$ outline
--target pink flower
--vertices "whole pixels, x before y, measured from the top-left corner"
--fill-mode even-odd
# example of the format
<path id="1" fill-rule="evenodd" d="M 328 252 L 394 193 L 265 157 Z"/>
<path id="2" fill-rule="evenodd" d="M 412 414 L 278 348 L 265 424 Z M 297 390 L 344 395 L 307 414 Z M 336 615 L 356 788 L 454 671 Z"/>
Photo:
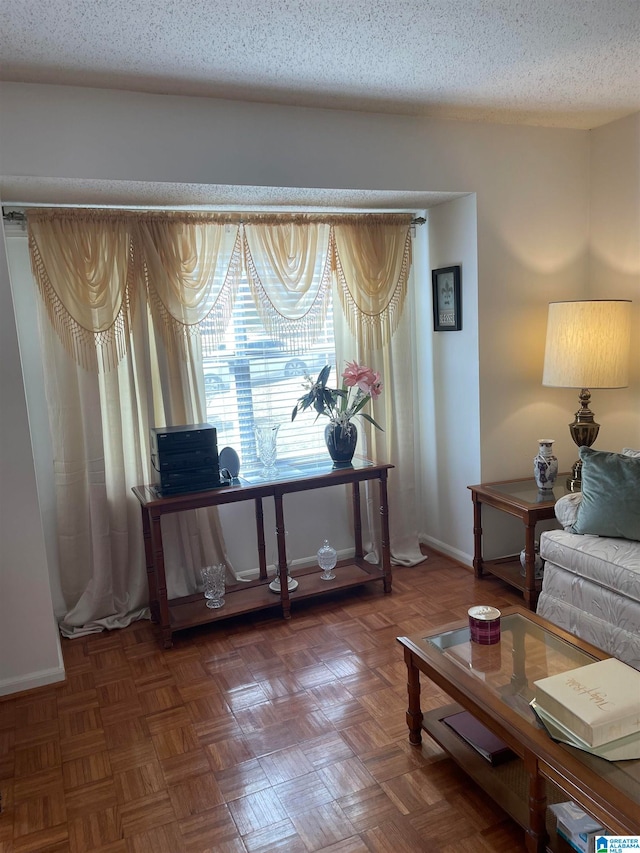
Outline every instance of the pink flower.
<path id="1" fill-rule="evenodd" d="M 347 362 L 347 366 L 342 375 L 343 380 L 346 387 L 357 387 L 361 390 L 363 394 L 370 394 L 375 397 L 379 396 L 381 390 L 380 375 L 368 367 L 359 365 L 355 362 Z M 373 388 L 376 384 L 380 385 L 380 389 L 374 395 Z"/>
<path id="2" fill-rule="evenodd" d="M 383 385 L 381 379 L 380 373 L 376 371 L 373 375 L 373 380 L 370 387 L 370 394 L 373 399 L 377 399 L 380 395 L 383 389 Z"/>
<path id="3" fill-rule="evenodd" d="M 325 365 L 319 374 L 315 383 L 309 379 L 305 386 L 308 391 L 297 402 L 293 410 L 291 418 L 293 421 L 298 413 L 313 408 L 318 416 L 323 415 L 329 418 L 332 423 L 350 427 L 352 418 L 359 416 L 378 429 L 382 429 L 371 416 L 361 411 L 369 401 L 379 397 L 383 388 L 380 373 L 355 361 L 346 363 L 346 368 L 342 375 L 343 385 L 342 389 L 333 389 L 326 386 L 331 369 L 330 365 Z"/>

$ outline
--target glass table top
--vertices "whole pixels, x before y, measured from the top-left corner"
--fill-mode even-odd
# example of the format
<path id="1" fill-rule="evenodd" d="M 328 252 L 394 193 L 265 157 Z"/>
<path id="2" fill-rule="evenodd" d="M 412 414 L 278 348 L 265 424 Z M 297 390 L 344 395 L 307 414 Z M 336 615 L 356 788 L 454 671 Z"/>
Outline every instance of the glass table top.
<path id="1" fill-rule="evenodd" d="M 341 470 L 360 470 L 373 467 L 374 463 L 367 459 L 360 457 L 354 457 L 350 465 L 346 465 L 341 468 L 335 466 L 328 454 L 316 460 L 306 460 L 299 462 L 292 460 L 278 460 L 274 471 L 267 480 L 262 475 L 260 466 L 240 472 L 239 477 L 232 482 L 239 485 L 259 485 L 264 483 L 300 479 L 327 474 Z"/>
<path id="2" fill-rule="evenodd" d="M 534 505 L 550 501 L 555 502 L 565 495 L 571 493 L 566 485 L 566 474 L 558 476 L 551 491 L 540 491 L 538 488 L 534 479 L 492 484 L 486 486 L 486 490 L 512 497 L 522 502 Z"/>
<path id="3" fill-rule="evenodd" d="M 566 671 L 593 662 L 596 658 L 519 614 L 501 616 L 501 642 L 493 645 L 481 645 L 471 641 L 468 626 L 427 638 L 423 641 L 463 668 L 521 714 L 532 721 L 534 716 L 529 704 L 534 695 L 534 681 L 544 677 Z"/>
<path id="4" fill-rule="evenodd" d="M 338 478 L 342 474 L 372 470 L 370 479 L 378 476 L 375 472 L 383 468 L 390 468 L 394 466 L 384 463 L 377 463 L 363 457 L 354 457 L 351 463 L 343 465 L 335 465 L 328 455 L 315 460 L 306 460 L 298 462 L 294 460 L 278 460 L 274 469 L 265 479 L 262 466 L 257 466 L 241 470 L 238 476 L 224 481 L 218 486 L 211 489 L 211 493 L 224 493 L 230 489 L 234 490 L 296 481 L 334 475 Z M 136 486 L 133 490 L 144 500 L 149 492 L 153 500 L 161 500 L 165 498 L 191 498 L 202 493 L 198 490 L 164 495 L 156 484 Z"/>

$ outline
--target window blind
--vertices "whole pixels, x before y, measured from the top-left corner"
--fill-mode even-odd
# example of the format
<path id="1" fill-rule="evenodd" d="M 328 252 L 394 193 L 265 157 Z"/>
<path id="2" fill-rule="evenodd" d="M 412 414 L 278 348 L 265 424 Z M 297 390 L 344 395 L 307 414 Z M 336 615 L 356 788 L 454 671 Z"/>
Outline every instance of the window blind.
<path id="1" fill-rule="evenodd" d="M 254 432 L 254 423 L 267 422 L 280 425 L 277 438 L 277 456 L 281 461 L 308 460 L 326 452 L 324 429 L 328 421 L 323 417 L 316 419 L 314 411 L 299 415 L 291 423 L 291 414 L 296 402 L 306 391 L 305 383 L 316 379 L 321 369 L 328 363 L 332 366 L 331 381 L 338 382 L 335 371 L 336 360 L 332 307 L 331 303 L 319 338 L 312 345 L 294 344 L 289 340 L 279 340 L 269 336 L 258 314 L 247 281 L 242 279 L 224 339 L 217 343 L 208 331 L 206 322 L 201 326 L 202 354 L 207 419 L 217 430 L 218 450 L 228 445 L 239 453 L 242 471 L 260 468 Z"/>

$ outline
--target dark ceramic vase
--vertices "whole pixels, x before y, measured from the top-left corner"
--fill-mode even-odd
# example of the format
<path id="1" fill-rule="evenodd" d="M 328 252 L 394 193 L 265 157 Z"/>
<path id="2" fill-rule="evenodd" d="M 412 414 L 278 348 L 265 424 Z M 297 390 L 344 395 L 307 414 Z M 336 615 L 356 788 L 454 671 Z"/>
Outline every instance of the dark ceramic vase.
<path id="1" fill-rule="evenodd" d="M 325 439 L 329 453 L 334 463 L 334 467 L 345 467 L 351 465 L 357 441 L 357 428 L 352 422 L 345 426 L 331 422 L 325 428 Z"/>

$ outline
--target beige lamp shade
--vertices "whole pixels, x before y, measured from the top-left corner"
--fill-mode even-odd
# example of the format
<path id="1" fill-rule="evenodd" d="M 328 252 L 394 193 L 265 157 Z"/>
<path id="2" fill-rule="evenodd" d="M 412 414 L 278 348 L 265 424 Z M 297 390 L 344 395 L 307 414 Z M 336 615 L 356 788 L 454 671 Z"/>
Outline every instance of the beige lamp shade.
<path id="1" fill-rule="evenodd" d="M 620 388 L 628 385 L 631 326 L 631 302 L 627 300 L 595 300 L 550 303 L 549 307 L 543 377 L 543 386 L 579 388 Z"/>

